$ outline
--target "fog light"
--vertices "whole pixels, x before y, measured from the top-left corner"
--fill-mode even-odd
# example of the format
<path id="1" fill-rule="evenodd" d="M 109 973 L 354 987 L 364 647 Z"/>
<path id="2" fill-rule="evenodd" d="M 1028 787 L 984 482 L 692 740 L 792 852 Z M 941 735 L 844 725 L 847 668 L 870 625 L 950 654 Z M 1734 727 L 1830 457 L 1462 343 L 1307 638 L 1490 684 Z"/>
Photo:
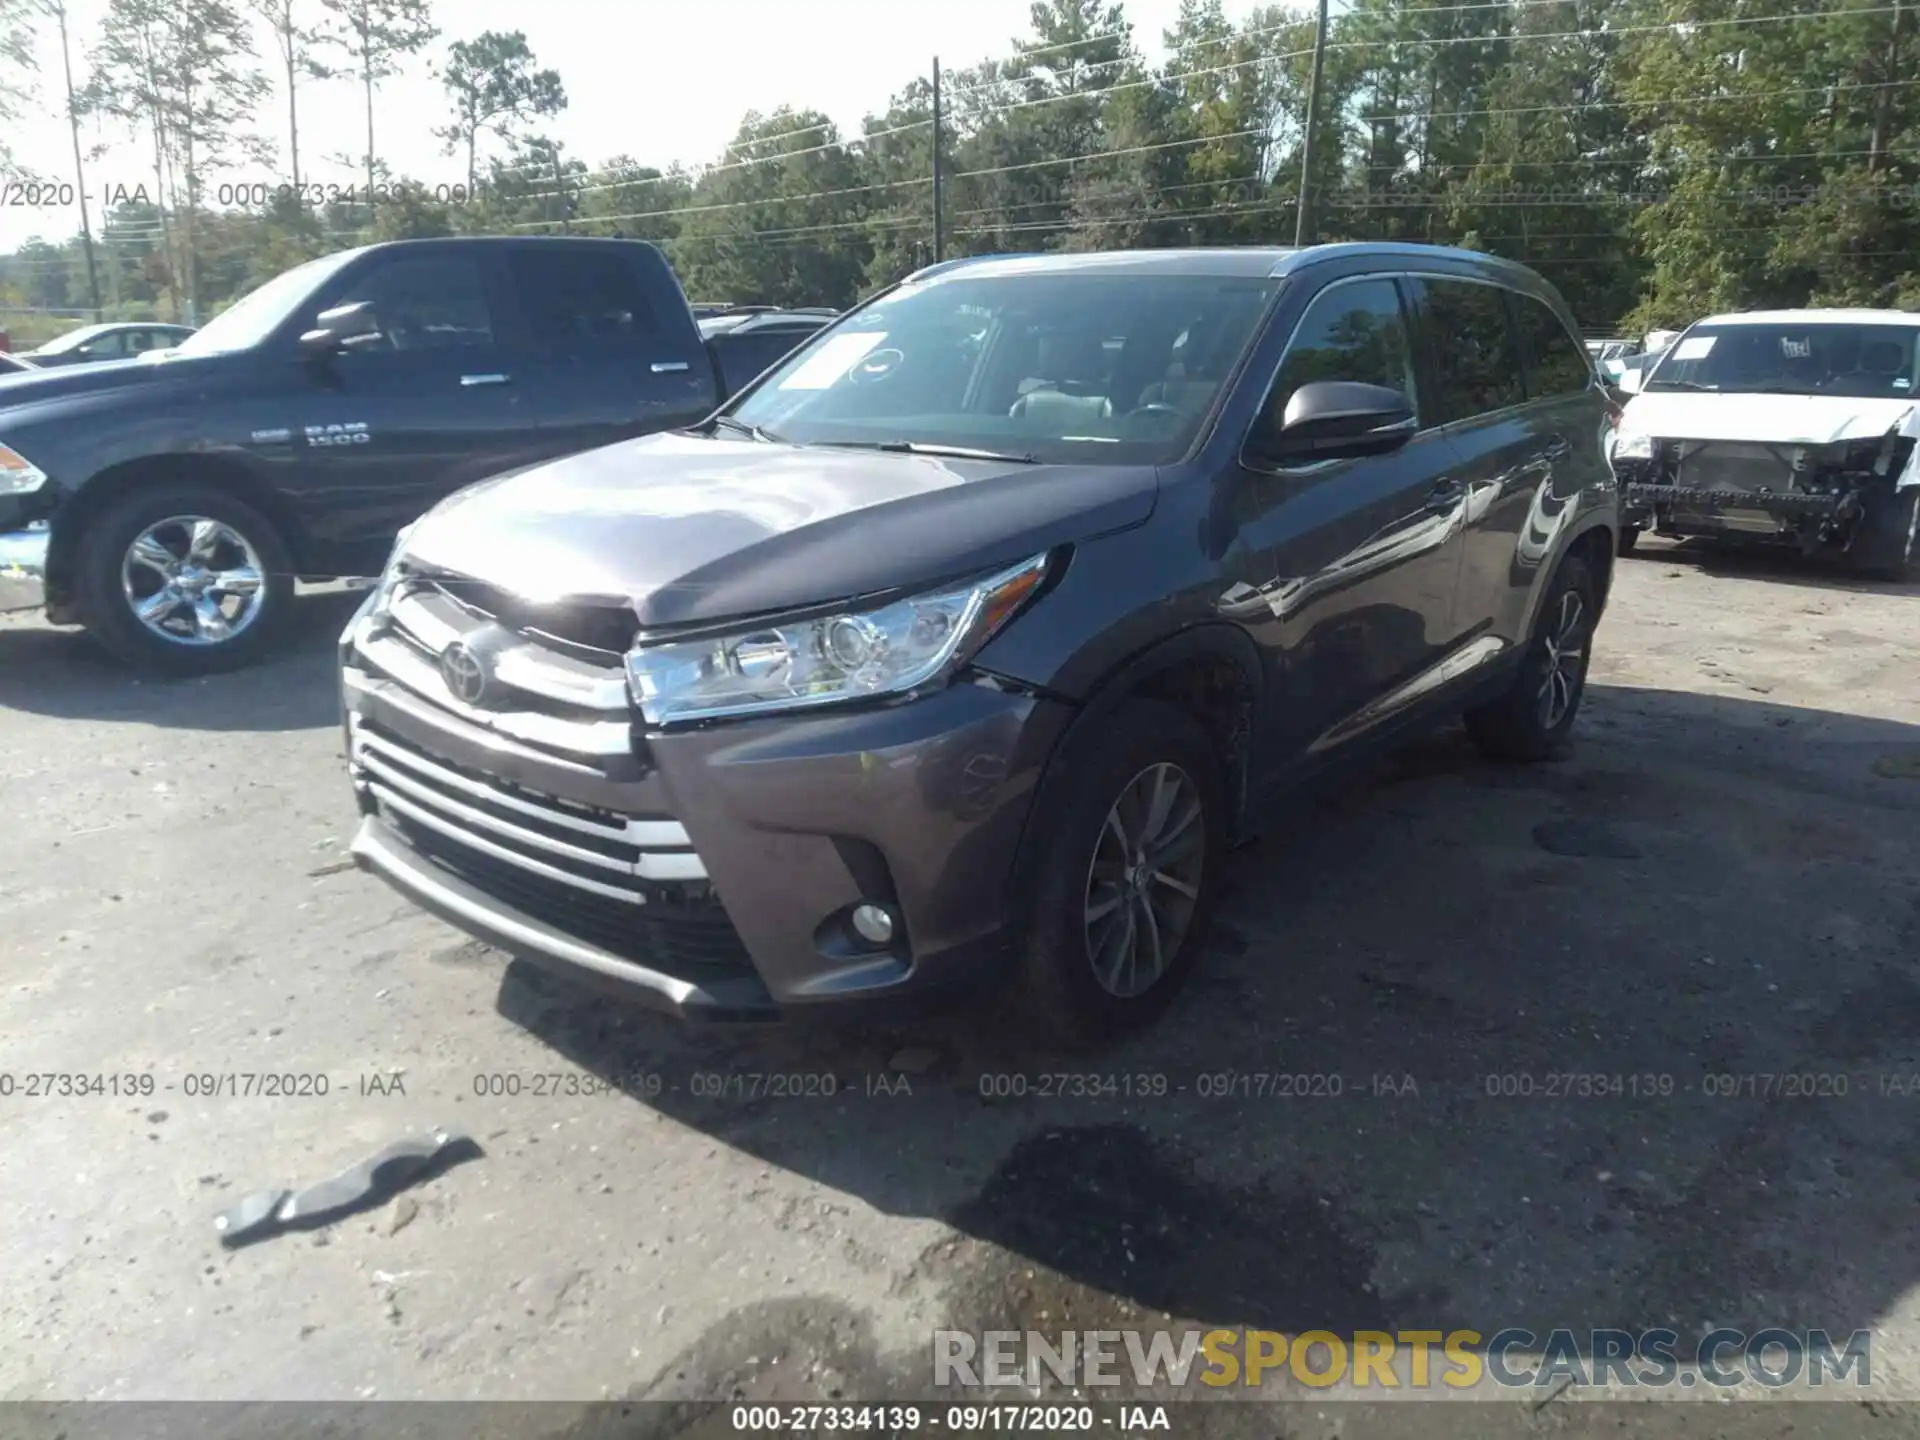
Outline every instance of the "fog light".
<path id="1" fill-rule="evenodd" d="M 861 904 L 852 911 L 851 920 L 853 928 L 862 939 L 877 946 L 887 944 L 893 937 L 894 923 L 890 914 L 883 908 L 869 904 Z"/>

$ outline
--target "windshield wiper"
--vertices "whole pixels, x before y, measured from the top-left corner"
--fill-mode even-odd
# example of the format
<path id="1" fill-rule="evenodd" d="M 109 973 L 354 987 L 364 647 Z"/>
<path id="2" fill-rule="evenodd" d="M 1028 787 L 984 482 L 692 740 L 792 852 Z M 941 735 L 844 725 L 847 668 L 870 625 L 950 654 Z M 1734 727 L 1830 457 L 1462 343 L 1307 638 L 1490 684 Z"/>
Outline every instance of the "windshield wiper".
<path id="1" fill-rule="evenodd" d="M 714 430 L 725 428 L 735 433 L 743 434 L 753 439 L 768 443 L 787 443 L 779 436 L 761 426 L 747 423 L 730 416 L 716 416 L 711 423 Z"/>
<path id="2" fill-rule="evenodd" d="M 1682 390 L 1713 393 L 1718 388 L 1690 381 L 1676 380 L 1648 382 L 1646 390 Z"/>
<path id="3" fill-rule="evenodd" d="M 1043 463 L 1036 455 L 1008 453 L 969 447 L 898 440 L 900 441 L 829 441 L 817 442 L 826 447 L 870 450 L 888 453 L 911 454 L 1037 465 Z"/>

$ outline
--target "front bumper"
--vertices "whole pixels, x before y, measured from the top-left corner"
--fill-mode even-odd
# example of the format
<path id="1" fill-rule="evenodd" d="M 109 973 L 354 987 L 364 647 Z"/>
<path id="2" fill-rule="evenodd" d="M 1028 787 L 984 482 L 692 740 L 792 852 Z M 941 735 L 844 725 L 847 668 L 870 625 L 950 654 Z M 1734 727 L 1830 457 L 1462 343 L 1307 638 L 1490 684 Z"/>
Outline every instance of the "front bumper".
<path id="1" fill-rule="evenodd" d="M 16 531 L 0 534 L 0 612 L 39 609 L 45 604 L 45 572 L 49 535 L 48 527 L 42 522 Z"/>
<path id="2" fill-rule="evenodd" d="M 383 670 L 353 645 L 357 620 L 341 650 L 350 769 L 364 817 L 352 851 L 355 861 L 452 924 L 512 954 L 615 984 L 642 1003 L 691 1018 L 769 1018 L 813 1006 L 910 999 L 985 979 L 1012 939 L 1014 865 L 1039 775 L 1071 712 L 1061 704 L 963 682 L 902 705 L 649 734 L 635 728 L 618 753 L 572 754 L 515 736 L 439 702 L 425 678 Z M 883 904 L 896 919 L 892 942 L 876 948 L 855 936 L 847 917 L 858 903 Z"/>

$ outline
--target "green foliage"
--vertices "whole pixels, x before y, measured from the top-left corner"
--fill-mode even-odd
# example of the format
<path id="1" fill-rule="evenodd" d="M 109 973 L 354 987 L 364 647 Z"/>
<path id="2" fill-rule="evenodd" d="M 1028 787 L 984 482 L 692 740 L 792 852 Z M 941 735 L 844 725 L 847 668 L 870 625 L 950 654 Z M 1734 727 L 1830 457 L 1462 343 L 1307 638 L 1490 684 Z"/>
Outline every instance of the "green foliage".
<path id="1" fill-rule="evenodd" d="M 1836 0 L 1819 7 L 1741 0 L 1533 0 L 1507 5 L 1441 0 L 1354 0 L 1333 9 L 1316 140 L 1311 232 L 1320 240 L 1381 238 L 1465 245 L 1536 265 L 1592 327 L 1676 327 L 1714 309 L 1813 303 L 1920 307 L 1920 0 Z M 287 207 L 248 216 L 215 212 L 193 178 L 241 149 L 232 97 L 248 95 L 246 53 L 220 21 L 239 0 L 111 0 L 88 99 L 150 141 L 157 200 L 116 206 L 99 253 L 108 305 L 160 305 L 196 283 L 210 303 L 327 247 L 402 236 L 560 231 L 646 238 L 663 246 L 695 299 L 844 305 L 934 259 L 933 84 L 911 76 L 850 135 L 815 110 L 749 111 L 729 146 L 704 167 L 667 169 L 632 154 L 589 165 L 538 129 L 566 104 L 561 76 L 538 66 L 521 33 L 487 32 L 453 42 L 441 70 L 450 116 L 438 133 L 463 160 L 478 197 L 449 205 L 445 189 L 403 181 L 390 204 Z M 1315 24 L 1308 0 L 1288 0 L 1229 17 L 1224 0 L 1183 0 L 1152 64 L 1118 0 L 1041 0 L 1001 53 L 942 72 L 940 141 L 945 254 L 1144 245 L 1292 243 Z M 372 133 L 374 88 L 436 34 L 426 0 L 246 0 L 270 21 L 282 67 L 304 75 L 330 43 L 366 91 L 366 176 L 382 175 Z M 0 267 L 6 303 L 76 306 L 85 282 L 77 243 L 44 240 Z M 0 0 L 0 52 L 28 14 L 47 0 Z M 18 66 L 0 73 L 0 115 L 25 84 Z M 180 55 L 197 55 L 195 98 L 181 97 Z"/>

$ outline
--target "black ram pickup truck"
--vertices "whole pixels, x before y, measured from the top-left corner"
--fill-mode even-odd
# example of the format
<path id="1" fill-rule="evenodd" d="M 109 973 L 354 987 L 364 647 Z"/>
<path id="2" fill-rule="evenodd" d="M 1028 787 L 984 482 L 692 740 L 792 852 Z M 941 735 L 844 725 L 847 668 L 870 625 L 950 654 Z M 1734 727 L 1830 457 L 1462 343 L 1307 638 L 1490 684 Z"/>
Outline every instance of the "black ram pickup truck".
<path id="1" fill-rule="evenodd" d="M 378 244 L 313 260 L 259 286 L 176 348 L 132 360 L 0 377 L 0 604 L 43 605 L 51 622 L 81 624 L 124 660 L 169 673 L 202 673 L 244 665 L 270 649 L 289 612 L 294 581 L 377 575 L 400 529 L 452 491 L 504 471 L 699 421 L 777 357 L 761 342 L 702 336 L 676 277 L 659 251 L 646 242 L 566 237 L 463 237 Z"/>

